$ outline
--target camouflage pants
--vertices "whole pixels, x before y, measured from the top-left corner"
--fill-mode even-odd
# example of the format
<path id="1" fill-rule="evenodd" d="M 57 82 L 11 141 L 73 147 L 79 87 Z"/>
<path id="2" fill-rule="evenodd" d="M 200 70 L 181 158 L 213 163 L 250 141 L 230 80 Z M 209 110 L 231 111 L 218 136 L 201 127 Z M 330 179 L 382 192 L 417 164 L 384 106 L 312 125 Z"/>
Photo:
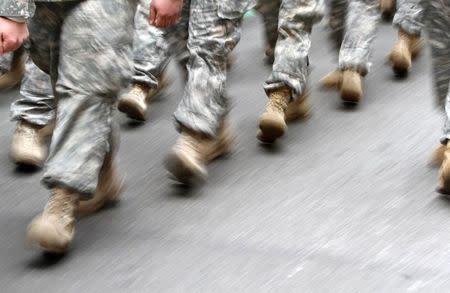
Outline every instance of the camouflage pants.
<path id="1" fill-rule="evenodd" d="M 445 109 L 446 119 L 441 140 L 445 144 L 450 138 L 450 30 L 450 0 L 425 0 L 422 2 L 425 10 L 426 27 L 429 35 L 429 42 L 431 47 L 434 90 L 437 101 L 440 106 Z"/>
<path id="2" fill-rule="evenodd" d="M 267 45 L 267 49 L 274 51 L 275 47 L 278 37 L 278 23 L 279 11 L 282 0 L 258 0 L 257 4 L 256 9 L 263 17 L 265 33 Z"/>
<path id="3" fill-rule="evenodd" d="M 98 176 L 106 156 L 115 149 L 113 117 L 117 96 L 122 87 L 126 87 L 131 79 L 132 69 L 132 39 L 136 1 L 112 0 L 84 0 L 86 1 L 53 2 L 36 2 L 36 13 L 29 25 L 30 31 L 30 55 L 36 65 L 44 71 L 50 74 L 58 104 L 55 127 L 43 178 L 43 183 L 49 187 L 58 186 L 73 190 L 90 198 L 97 188 Z"/>
<path id="4" fill-rule="evenodd" d="M 184 5 L 182 15 L 177 24 L 173 27 L 164 29 L 151 26 L 148 21 L 149 15 L 150 0 L 141 0 L 135 18 L 134 53 L 134 60 L 135 72 L 133 78 L 133 83 L 141 83 L 153 88 L 157 88 L 159 79 L 162 73 L 165 69 L 173 55 L 178 55 L 178 60 L 188 60 L 188 54 L 186 46 L 188 35 L 189 7 L 189 1 L 184 1 Z"/>
<path id="5" fill-rule="evenodd" d="M 368 73 L 370 66 L 369 60 L 371 45 L 374 39 L 379 18 L 378 5 L 378 0 L 350 0 L 348 4 L 348 10 L 345 23 L 345 32 L 339 54 L 339 67 L 342 71 L 347 69 L 356 71 L 365 76 Z"/>
<path id="6" fill-rule="evenodd" d="M 304 92 L 308 75 L 308 53 L 311 45 L 310 36 L 312 30 L 313 24 L 321 20 L 324 12 L 324 6 L 322 1 L 314 0 L 283 0 L 280 6 L 279 15 L 278 38 L 275 49 L 275 59 L 272 72 L 270 76 L 264 85 L 264 89 L 269 93 L 284 86 L 288 86 L 292 91 L 292 97 L 298 97 Z"/>
<path id="7" fill-rule="evenodd" d="M 421 0 L 397 0 L 397 10 L 395 15 L 393 21 L 394 26 L 404 31 L 409 34 L 416 35 L 420 35 L 423 27 L 423 11 Z"/>
<path id="8" fill-rule="evenodd" d="M 50 76 L 38 68 L 30 59 L 26 64 L 25 74 L 22 80 L 20 91 L 21 97 L 11 105 L 11 112 L 12 120 L 22 120 L 35 125 L 44 126 L 55 120 L 56 112 L 56 102 L 52 90 Z"/>
<path id="9" fill-rule="evenodd" d="M 12 62 L 14 55 L 14 53 L 9 53 L 0 56 L 0 74 L 6 73 L 7 72 L 11 70 Z"/>
<path id="10" fill-rule="evenodd" d="M 191 0 L 189 10 L 189 21 L 187 47 L 189 52 L 188 71 L 188 78 L 182 99 L 174 115 L 177 124 L 209 136 L 215 136 L 219 127 L 221 119 L 228 113 L 230 103 L 225 94 L 225 88 L 227 65 L 227 57 L 239 41 L 240 37 L 240 27 L 242 16 L 235 18 L 225 18 L 219 16 L 219 1 L 201 0 Z"/>

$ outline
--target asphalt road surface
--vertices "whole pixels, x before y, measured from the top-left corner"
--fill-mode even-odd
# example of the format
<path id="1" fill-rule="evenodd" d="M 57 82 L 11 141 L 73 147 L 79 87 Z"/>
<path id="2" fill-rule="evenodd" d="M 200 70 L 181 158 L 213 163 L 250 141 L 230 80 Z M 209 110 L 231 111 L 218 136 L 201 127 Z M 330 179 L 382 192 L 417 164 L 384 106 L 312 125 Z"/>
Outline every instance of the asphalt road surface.
<path id="1" fill-rule="evenodd" d="M 0 207 L 0 292 L 310 292 L 448 292 L 450 284 L 450 203 L 437 195 L 437 169 L 428 165 L 432 150 L 437 146 L 442 122 L 440 112 L 435 108 L 432 92 L 428 49 L 418 60 L 407 80 L 395 79 L 385 59 L 397 35 L 389 24 L 381 24 L 374 47 L 372 71 L 365 80 L 365 97 L 357 108 L 349 109 L 342 106 L 336 92 L 320 90 L 317 81 L 336 66 L 336 54 L 331 48 L 323 25 L 315 27 L 310 59 L 313 114 L 309 120 L 291 125 L 287 136 L 272 148 L 261 147 L 255 138 L 258 120 L 266 101 L 262 85 L 270 70 L 263 63 L 263 40 L 261 19 L 255 16 L 246 19 L 241 42 L 235 51 L 237 59 L 230 73 L 229 92 L 233 99 L 232 124 L 236 133 L 237 143 L 233 154 L 210 165 L 209 181 L 202 187 L 194 190 L 181 190 L 169 180 L 163 166 L 164 157 L 177 138 L 171 116 L 182 94 L 181 75 L 176 66 L 170 65 L 170 74 L 175 79 L 167 94 L 154 102 L 148 123 L 144 125 L 131 123 L 122 115 L 117 116 L 121 126 L 120 168 L 126 176 L 126 189 L 121 203 L 79 222 L 72 252 L 63 258 L 49 258 L 29 248 L 25 242 L 25 229 L 30 220 L 43 209 L 48 193 L 39 183 L 41 173 L 20 172 L 9 160 L 8 155 L 14 124 L 8 121 L 10 103 L 18 94 L 17 88 L 0 94 L 0 112 L 2 116 L 0 139 L 0 187 L 2 199 Z"/>

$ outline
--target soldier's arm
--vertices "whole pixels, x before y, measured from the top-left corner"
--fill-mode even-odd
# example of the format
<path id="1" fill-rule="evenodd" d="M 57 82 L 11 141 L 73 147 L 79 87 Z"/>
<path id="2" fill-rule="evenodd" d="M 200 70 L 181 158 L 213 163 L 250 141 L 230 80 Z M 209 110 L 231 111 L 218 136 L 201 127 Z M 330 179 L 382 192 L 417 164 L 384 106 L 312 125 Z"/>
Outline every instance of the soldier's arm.
<path id="1" fill-rule="evenodd" d="M 13 51 L 19 48 L 28 36 L 28 29 L 25 21 L 33 15 L 34 11 L 34 0 L 0 0 L 0 56 L 8 52 Z"/>
<path id="2" fill-rule="evenodd" d="M 181 14 L 182 9 L 183 5 L 183 0 L 152 0 L 150 8 L 150 23 L 158 27 L 166 27 L 174 25 L 177 21 Z"/>

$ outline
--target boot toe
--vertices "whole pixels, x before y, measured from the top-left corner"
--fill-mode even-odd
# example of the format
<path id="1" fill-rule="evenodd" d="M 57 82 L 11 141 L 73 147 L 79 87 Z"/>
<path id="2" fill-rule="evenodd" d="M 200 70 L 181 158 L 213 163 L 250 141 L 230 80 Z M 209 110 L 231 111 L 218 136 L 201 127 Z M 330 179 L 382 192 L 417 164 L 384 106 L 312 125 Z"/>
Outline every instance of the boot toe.
<path id="1" fill-rule="evenodd" d="M 37 217 L 29 226 L 27 232 L 27 238 L 30 243 L 34 246 L 39 248 L 47 252 L 56 253 L 63 253 L 67 252 L 74 233 L 70 234 L 64 232 L 64 228 L 58 226 L 55 221 L 42 217 Z"/>
<path id="2" fill-rule="evenodd" d="M 265 113 L 261 115 L 259 127 L 263 134 L 268 139 L 274 139 L 278 138 L 282 136 L 286 133 L 287 129 L 287 126 L 284 117 L 281 115 L 273 113 Z"/>
<path id="3" fill-rule="evenodd" d="M 198 184 L 205 181 L 207 177 L 206 167 L 202 164 L 193 159 L 181 152 L 175 150 L 168 156 L 165 163 L 166 169 L 170 172 L 174 179 L 183 184 L 190 185 Z"/>
<path id="4" fill-rule="evenodd" d="M 147 110 L 147 106 L 131 99 L 125 98 L 121 98 L 118 104 L 118 110 L 126 114 L 129 118 L 134 119 L 140 121 L 144 121 L 148 118 L 146 116 Z"/>

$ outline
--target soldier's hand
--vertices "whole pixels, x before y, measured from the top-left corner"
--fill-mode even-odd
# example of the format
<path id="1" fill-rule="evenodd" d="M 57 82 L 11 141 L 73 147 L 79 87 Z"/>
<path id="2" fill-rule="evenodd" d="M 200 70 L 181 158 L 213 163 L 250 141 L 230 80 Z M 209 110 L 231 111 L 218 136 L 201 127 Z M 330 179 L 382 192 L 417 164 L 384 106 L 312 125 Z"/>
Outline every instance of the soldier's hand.
<path id="1" fill-rule="evenodd" d="M 155 26 L 160 27 L 168 27 L 174 25 L 177 21 L 181 14 L 183 4 L 183 0 L 152 0 L 150 8 L 150 23 Z"/>
<path id="2" fill-rule="evenodd" d="M 0 17 L 0 55 L 13 51 L 19 48 L 22 44 L 28 37 L 28 31 L 27 24 L 18 22 L 2 17 Z"/>

